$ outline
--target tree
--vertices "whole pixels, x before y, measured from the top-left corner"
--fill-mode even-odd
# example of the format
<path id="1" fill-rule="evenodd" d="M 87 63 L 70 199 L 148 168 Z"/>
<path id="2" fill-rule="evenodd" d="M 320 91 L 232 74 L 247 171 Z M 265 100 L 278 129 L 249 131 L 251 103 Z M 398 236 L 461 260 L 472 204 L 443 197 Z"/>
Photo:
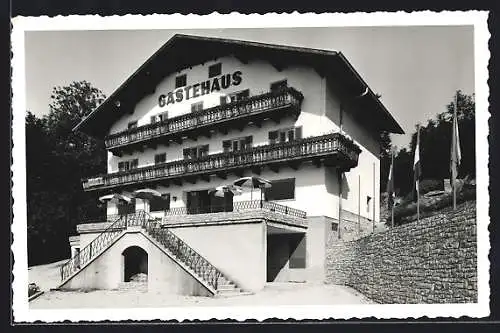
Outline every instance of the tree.
<path id="1" fill-rule="evenodd" d="M 391 161 L 391 152 L 393 148 L 391 140 L 390 135 L 387 131 L 383 131 L 380 135 L 380 148 L 381 146 L 380 155 L 380 191 L 385 193 L 387 186 L 388 177 Z"/>
<path id="2" fill-rule="evenodd" d="M 37 264 L 69 257 L 68 236 L 75 232 L 75 226 L 80 223 L 85 216 L 93 216 L 104 213 L 96 206 L 96 197 L 82 191 L 81 178 L 106 171 L 106 152 L 102 143 L 81 133 L 76 133 L 71 130 L 81 119 L 95 109 L 105 98 L 103 93 L 84 80 L 64 87 L 55 87 L 52 93 L 49 114 L 41 119 L 28 112 L 26 118 L 28 226 L 29 264 Z"/>
<path id="3" fill-rule="evenodd" d="M 422 177 L 426 179 L 439 179 L 450 178 L 450 171 L 449 169 L 452 126 L 452 121 L 454 106 L 453 100 L 446 107 L 446 111 L 438 114 L 435 119 L 429 119 L 426 126 L 421 126 L 420 139 L 420 143 L 421 149 L 420 154 L 422 169 Z M 461 178 L 467 175 L 475 178 L 475 108 L 474 95 L 470 96 L 463 94 L 459 89 L 457 92 L 457 113 L 460 136 L 460 143 L 462 155 L 462 161 L 459 170 L 459 177 Z M 412 137 L 410 146 L 412 153 L 414 153 L 416 142 L 416 130 Z"/>

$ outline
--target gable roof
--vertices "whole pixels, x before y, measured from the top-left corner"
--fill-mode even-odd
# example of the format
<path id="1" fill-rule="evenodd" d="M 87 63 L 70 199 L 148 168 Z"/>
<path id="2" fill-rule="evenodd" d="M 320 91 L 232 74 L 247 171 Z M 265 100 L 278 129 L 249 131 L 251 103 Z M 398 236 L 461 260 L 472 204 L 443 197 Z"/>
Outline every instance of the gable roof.
<path id="1" fill-rule="evenodd" d="M 356 96 L 368 89 L 364 110 L 374 113 L 365 116 L 369 116 L 378 129 L 393 133 L 404 134 L 403 130 L 397 122 L 348 61 L 341 52 L 247 41 L 189 35 L 176 34 L 169 40 L 142 65 L 99 106 L 83 119 L 73 130 L 81 131 L 98 138 L 103 138 L 109 131 L 110 126 L 126 112 L 132 111 L 136 103 L 146 95 L 153 93 L 158 83 L 165 77 L 186 68 L 228 55 L 232 55 L 244 62 L 257 58 L 267 60 L 280 70 L 290 64 L 299 64 L 314 68 L 321 76 L 332 76 L 338 78 L 342 83 L 341 88 L 347 96 Z"/>

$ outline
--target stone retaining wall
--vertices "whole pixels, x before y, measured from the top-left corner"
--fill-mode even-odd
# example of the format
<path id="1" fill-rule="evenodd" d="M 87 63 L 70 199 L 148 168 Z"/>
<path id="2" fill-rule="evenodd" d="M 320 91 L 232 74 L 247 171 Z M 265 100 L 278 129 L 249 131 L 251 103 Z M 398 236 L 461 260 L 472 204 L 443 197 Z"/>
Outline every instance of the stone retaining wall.
<path id="1" fill-rule="evenodd" d="M 326 260 L 326 283 L 347 285 L 354 288 L 373 300 L 382 303 L 464 303 L 477 302 L 476 201 L 471 201 L 459 205 L 456 211 L 442 213 L 379 233 L 366 236 L 357 240 L 345 242 L 339 241 L 334 232 L 330 234 L 327 241 Z"/>

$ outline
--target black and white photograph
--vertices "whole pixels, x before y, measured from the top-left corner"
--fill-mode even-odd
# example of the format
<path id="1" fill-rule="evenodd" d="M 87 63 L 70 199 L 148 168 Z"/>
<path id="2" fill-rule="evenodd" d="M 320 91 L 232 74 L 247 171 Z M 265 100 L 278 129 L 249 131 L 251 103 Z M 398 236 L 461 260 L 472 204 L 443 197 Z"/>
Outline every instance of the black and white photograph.
<path id="1" fill-rule="evenodd" d="M 281 318 L 310 319 L 368 317 L 386 318 L 484 316 L 489 315 L 488 150 L 488 34 L 485 13 L 421 13 L 285 14 L 257 17 L 234 14 L 183 17 L 163 16 L 20 18 L 13 23 L 13 96 L 14 276 L 14 318 L 21 321 L 199 319 L 252 319 Z"/>

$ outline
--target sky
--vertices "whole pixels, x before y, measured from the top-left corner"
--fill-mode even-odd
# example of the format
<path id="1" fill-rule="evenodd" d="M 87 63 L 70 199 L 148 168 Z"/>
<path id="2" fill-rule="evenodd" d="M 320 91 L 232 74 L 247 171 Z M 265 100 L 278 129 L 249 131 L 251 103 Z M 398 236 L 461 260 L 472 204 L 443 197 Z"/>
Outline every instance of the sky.
<path id="1" fill-rule="evenodd" d="M 27 32 L 25 36 L 27 109 L 39 117 L 48 113 L 52 87 L 68 85 L 73 81 L 86 80 L 109 96 L 124 81 L 151 55 L 176 33 L 239 39 L 287 45 L 333 50 L 342 52 L 375 93 L 382 94 L 380 99 L 405 131 L 406 135 L 391 135 L 392 141 L 399 149 L 407 146 L 417 123 L 425 124 L 427 120 L 446 110 L 446 105 L 451 102 L 455 91 L 459 89 L 468 94 L 474 94 L 474 69 L 473 26 L 425 26 L 399 27 L 346 27 L 300 28 L 232 29 L 162 30 L 59 31 Z"/>

